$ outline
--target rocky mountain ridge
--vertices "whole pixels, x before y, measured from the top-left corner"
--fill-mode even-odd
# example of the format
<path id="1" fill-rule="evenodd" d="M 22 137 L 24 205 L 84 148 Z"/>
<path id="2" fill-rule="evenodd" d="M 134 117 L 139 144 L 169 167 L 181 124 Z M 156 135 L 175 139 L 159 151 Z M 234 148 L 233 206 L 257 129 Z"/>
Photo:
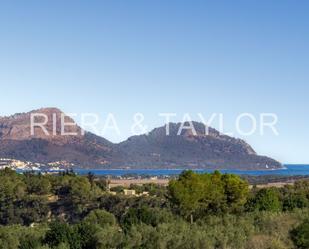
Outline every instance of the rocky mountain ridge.
<path id="1" fill-rule="evenodd" d="M 60 124 L 63 112 L 56 108 L 43 108 L 32 112 L 18 114 L 8 117 L 0 117 L 0 158 L 12 158 L 17 160 L 34 162 L 47 165 L 56 162 L 65 162 L 76 167 L 93 168 L 187 168 L 238 169 L 267 169 L 280 168 L 281 164 L 275 160 L 267 157 L 257 155 L 250 145 L 242 140 L 220 134 L 217 130 L 209 127 L 208 134 L 204 133 L 206 128 L 203 123 L 193 122 L 195 132 L 186 129 L 180 130 L 181 124 L 169 123 L 169 135 L 166 134 L 166 125 L 155 129 L 144 135 L 130 137 L 126 141 L 116 144 L 89 132 L 85 132 L 76 124 L 68 126 L 63 131 Z M 31 116 L 35 113 L 39 113 L 37 122 L 44 122 L 44 114 L 48 119 L 44 130 L 40 127 L 36 127 L 31 133 Z M 74 123 L 73 119 L 65 116 L 65 122 Z M 75 135 L 61 135 L 62 132 L 77 134 Z"/>

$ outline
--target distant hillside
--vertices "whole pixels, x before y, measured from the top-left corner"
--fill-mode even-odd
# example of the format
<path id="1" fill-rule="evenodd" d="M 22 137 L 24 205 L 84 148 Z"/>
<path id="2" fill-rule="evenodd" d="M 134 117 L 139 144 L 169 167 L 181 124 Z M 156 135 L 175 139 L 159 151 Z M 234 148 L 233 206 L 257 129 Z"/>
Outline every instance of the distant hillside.
<path id="1" fill-rule="evenodd" d="M 188 166 L 192 168 L 227 168 L 250 169 L 281 168 L 280 163 L 268 157 L 258 156 L 248 143 L 242 140 L 233 138 L 225 135 L 221 135 L 217 130 L 210 128 L 208 135 L 205 135 L 205 127 L 202 123 L 192 122 L 197 134 L 193 135 L 190 130 L 183 130 L 181 134 L 177 135 L 181 124 L 169 123 L 170 134 L 166 137 L 166 126 L 154 129 L 148 135 L 144 135 L 131 137 L 126 141 L 119 144 L 120 150 L 126 152 L 129 156 L 126 164 L 135 167 L 163 166 L 168 167 L 183 167 Z"/>
<path id="2" fill-rule="evenodd" d="M 76 167 L 97 168 L 129 167 L 134 168 L 179 168 L 183 167 L 196 168 L 210 168 L 251 169 L 280 168 L 281 164 L 273 159 L 257 155 L 250 145 L 242 140 L 223 135 L 214 129 L 210 128 L 209 135 L 205 135 L 205 125 L 195 122 L 193 123 L 197 133 L 193 135 L 191 131 L 185 130 L 177 136 L 180 124 L 170 124 L 170 135 L 166 136 L 166 126 L 157 128 L 146 135 L 134 136 L 119 144 L 114 144 L 103 138 L 88 132 L 83 135 L 79 126 L 75 125 L 65 132 L 77 132 L 77 136 L 60 136 L 61 129 L 60 125 L 61 111 L 56 108 L 45 108 L 27 113 L 18 114 L 8 117 L 0 117 L 0 158 L 12 158 L 24 161 L 36 162 L 45 164 L 53 162 L 62 161 L 73 163 Z M 43 113 L 49 117 L 46 127 L 50 135 L 45 135 L 41 128 L 36 128 L 34 137 L 30 135 L 30 113 Z M 53 134 L 54 124 L 52 120 L 54 114 L 57 119 L 54 136 Z M 75 122 L 71 119 L 67 118 L 65 122 Z"/>
<path id="3" fill-rule="evenodd" d="M 61 136 L 61 130 L 60 121 L 62 112 L 58 109 L 54 108 L 45 108 L 27 113 L 17 114 L 10 117 L 0 118 L 0 157 L 14 158 L 19 160 L 43 163 L 47 163 L 61 161 L 66 161 L 74 164 L 78 166 L 91 167 L 95 167 L 104 166 L 110 164 L 113 159 L 120 158 L 119 153 L 112 143 L 105 139 L 88 132 L 82 135 L 81 128 L 76 125 L 67 127 L 64 132 L 75 132 L 79 135 L 73 136 Z M 50 135 L 48 136 L 38 127 L 35 129 L 34 136 L 31 136 L 30 117 L 31 113 L 40 113 L 48 116 L 48 122 L 45 127 Z M 56 115 L 56 135 L 53 135 L 53 115 Z M 67 122 L 75 122 L 68 117 L 64 120 Z"/>

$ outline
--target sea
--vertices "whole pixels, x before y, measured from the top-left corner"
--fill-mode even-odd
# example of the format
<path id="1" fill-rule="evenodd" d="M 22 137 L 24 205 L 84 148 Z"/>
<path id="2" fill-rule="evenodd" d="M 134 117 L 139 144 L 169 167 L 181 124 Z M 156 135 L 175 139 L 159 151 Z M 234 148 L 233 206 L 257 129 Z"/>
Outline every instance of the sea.
<path id="1" fill-rule="evenodd" d="M 85 175 L 90 172 L 95 175 L 102 176 L 113 176 L 136 175 L 159 176 L 165 176 L 178 175 L 185 169 L 75 169 L 74 172 L 80 175 Z M 309 165 L 298 165 L 292 164 L 294 165 L 288 164 L 290 165 L 284 165 L 284 168 L 280 169 L 270 170 L 219 170 L 220 172 L 225 173 L 231 173 L 241 175 L 248 175 L 257 176 L 266 175 L 299 176 L 304 176 L 309 175 Z M 214 171 L 209 169 L 194 169 L 195 172 L 200 173 L 210 173 Z"/>

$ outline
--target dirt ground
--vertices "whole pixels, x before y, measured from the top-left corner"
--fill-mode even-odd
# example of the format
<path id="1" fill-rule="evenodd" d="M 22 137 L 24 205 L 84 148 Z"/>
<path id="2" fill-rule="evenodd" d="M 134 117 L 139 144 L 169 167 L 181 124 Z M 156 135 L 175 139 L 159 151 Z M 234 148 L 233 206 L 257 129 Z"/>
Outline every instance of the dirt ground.
<path id="1" fill-rule="evenodd" d="M 168 185 L 169 179 L 111 179 L 110 186 L 110 187 L 121 186 L 128 187 L 132 184 L 137 185 L 141 185 L 149 183 L 153 183 L 161 185 L 166 186 Z M 292 185 L 295 183 L 291 182 L 274 182 L 276 183 L 272 183 L 257 185 L 258 188 L 277 187 L 282 187 L 286 185 Z"/>
<path id="2" fill-rule="evenodd" d="M 166 186 L 167 185 L 168 185 L 169 180 L 167 179 L 111 179 L 110 186 L 111 187 L 119 186 L 123 186 L 127 187 L 131 185 L 131 184 L 140 185 L 146 184 L 149 183 L 153 183 Z"/>

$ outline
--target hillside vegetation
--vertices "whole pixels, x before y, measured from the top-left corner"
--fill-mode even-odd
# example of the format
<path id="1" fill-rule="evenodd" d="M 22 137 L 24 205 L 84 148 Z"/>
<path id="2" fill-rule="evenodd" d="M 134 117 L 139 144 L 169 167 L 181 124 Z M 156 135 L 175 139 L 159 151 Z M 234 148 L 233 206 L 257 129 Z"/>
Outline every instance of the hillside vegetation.
<path id="1" fill-rule="evenodd" d="M 171 181 L 167 187 L 151 184 L 130 187 L 139 193 L 147 191 L 149 196 L 125 196 L 120 190 L 115 196 L 108 191 L 107 180 L 103 178 L 97 178 L 90 174 L 86 176 L 78 176 L 71 172 L 67 172 L 57 175 L 43 175 L 32 173 L 20 174 L 8 169 L 0 171 L 0 249 L 72 249 L 135 248 L 205 249 L 278 249 L 309 248 L 309 181 L 298 181 L 294 185 L 281 188 L 250 188 L 247 182 L 235 175 L 216 172 L 209 174 L 198 174 L 186 170 L 176 179 Z"/>

